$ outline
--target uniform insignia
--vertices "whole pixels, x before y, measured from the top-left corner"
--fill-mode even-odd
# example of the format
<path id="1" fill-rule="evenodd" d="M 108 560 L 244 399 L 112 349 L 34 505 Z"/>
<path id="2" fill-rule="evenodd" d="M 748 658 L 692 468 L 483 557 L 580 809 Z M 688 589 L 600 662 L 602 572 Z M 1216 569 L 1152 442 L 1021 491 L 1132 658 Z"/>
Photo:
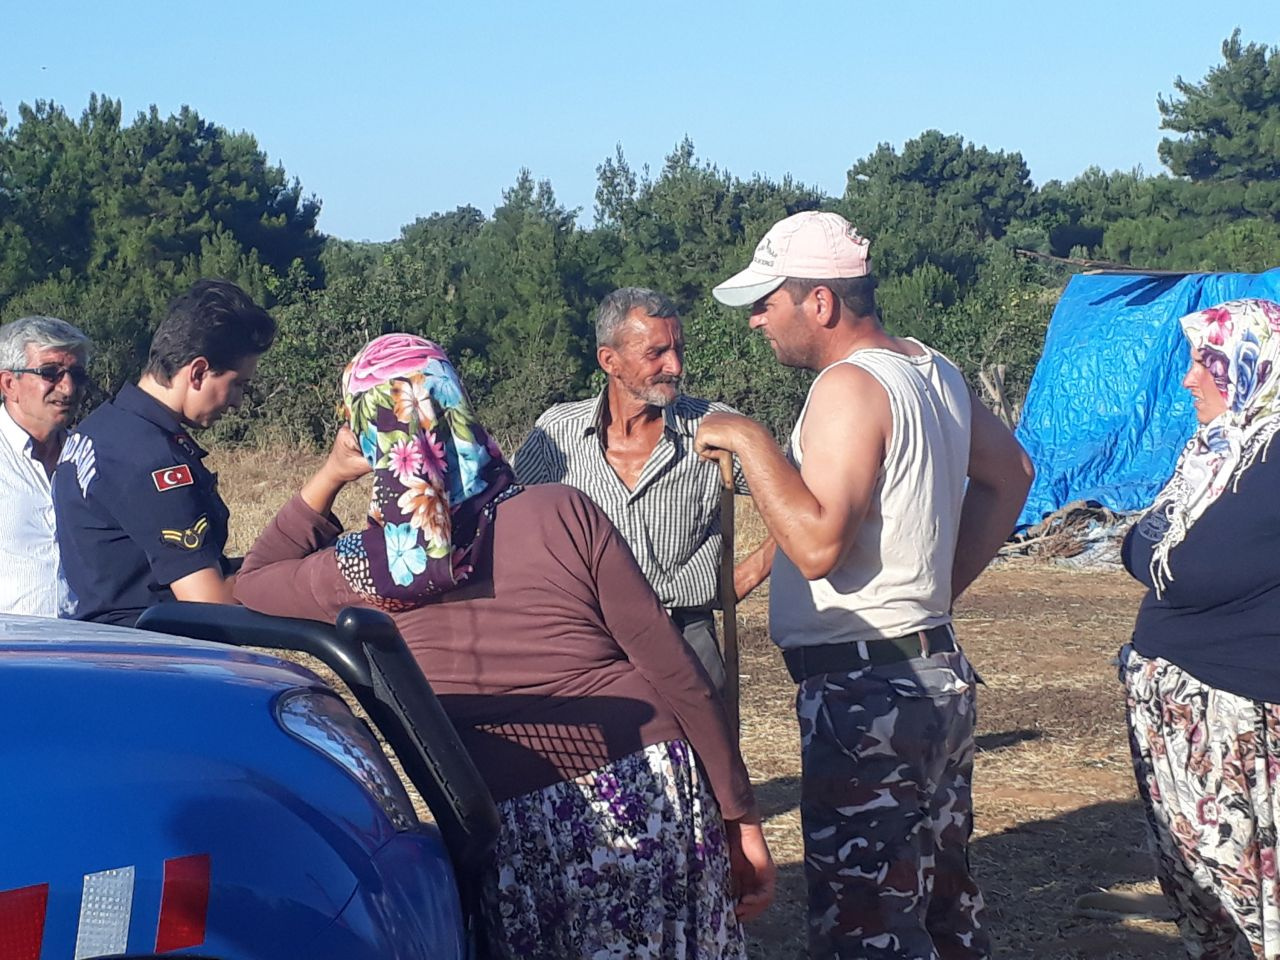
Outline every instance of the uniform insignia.
<path id="1" fill-rule="evenodd" d="M 72 435 L 65 443 L 59 461 L 73 464 L 76 472 L 76 477 L 83 498 L 87 498 L 88 491 L 96 475 L 96 455 L 91 437 L 78 433 Z"/>
<path id="2" fill-rule="evenodd" d="M 209 525 L 207 517 L 202 515 L 191 527 L 179 530 L 167 529 L 161 529 L 161 541 L 167 545 L 190 551 L 198 550 L 203 544 Z"/>
<path id="3" fill-rule="evenodd" d="M 190 437 L 183 433 L 178 433 L 173 436 L 174 441 L 184 453 L 190 457 L 195 458 L 199 456 L 201 452 Z"/>
<path id="4" fill-rule="evenodd" d="M 162 492 L 171 489 L 194 484 L 190 466 L 183 464 L 161 469 L 152 472 L 151 476 L 157 490 Z"/>

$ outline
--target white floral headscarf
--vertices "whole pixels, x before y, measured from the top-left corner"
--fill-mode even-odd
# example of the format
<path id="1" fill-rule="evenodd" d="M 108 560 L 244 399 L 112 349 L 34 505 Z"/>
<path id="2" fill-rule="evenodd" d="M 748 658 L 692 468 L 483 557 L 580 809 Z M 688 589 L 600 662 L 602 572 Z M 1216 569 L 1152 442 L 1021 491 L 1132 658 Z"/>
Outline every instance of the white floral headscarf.
<path id="1" fill-rule="evenodd" d="M 1248 299 L 1231 301 L 1184 316 L 1180 322 L 1193 350 L 1199 351 L 1227 405 L 1226 411 L 1209 423 L 1200 425 L 1182 452 L 1171 479 L 1157 496 L 1143 523 L 1157 522 L 1164 532 L 1154 547 L 1150 569 L 1157 597 L 1172 579 L 1168 558 L 1171 550 L 1183 541 L 1190 527 L 1226 489 L 1235 490 L 1244 471 L 1261 456 L 1265 459 L 1267 448 L 1280 426 L 1280 376 L 1275 375 L 1280 349 L 1280 304 L 1267 300 Z"/>

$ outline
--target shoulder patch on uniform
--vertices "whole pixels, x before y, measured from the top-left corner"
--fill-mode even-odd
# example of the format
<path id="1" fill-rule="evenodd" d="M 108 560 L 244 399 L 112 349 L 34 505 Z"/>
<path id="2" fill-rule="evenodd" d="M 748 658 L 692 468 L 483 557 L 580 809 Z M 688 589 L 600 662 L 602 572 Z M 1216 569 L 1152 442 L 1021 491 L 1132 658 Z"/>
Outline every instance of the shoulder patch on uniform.
<path id="1" fill-rule="evenodd" d="M 209 524 L 206 516 L 202 515 L 191 527 L 179 530 L 161 529 L 161 541 L 167 545 L 190 551 L 195 551 L 203 545 Z"/>
<path id="2" fill-rule="evenodd" d="M 156 489 L 161 492 L 178 487 L 192 485 L 194 481 L 189 465 L 181 464 L 153 471 L 151 475 Z"/>
<path id="3" fill-rule="evenodd" d="M 96 457 L 92 439 L 87 435 L 76 433 L 69 438 L 62 449 L 59 462 L 65 462 L 74 466 L 77 482 L 83 498 L 87 498 L 90 486 L 96 477 Z"/>

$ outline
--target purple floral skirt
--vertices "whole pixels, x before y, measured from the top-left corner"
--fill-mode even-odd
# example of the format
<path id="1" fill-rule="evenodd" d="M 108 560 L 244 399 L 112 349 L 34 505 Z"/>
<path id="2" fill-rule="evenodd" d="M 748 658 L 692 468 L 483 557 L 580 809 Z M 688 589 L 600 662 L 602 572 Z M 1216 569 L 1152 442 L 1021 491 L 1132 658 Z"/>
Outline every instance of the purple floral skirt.
<path id="1" fill-rule="evenodd" d="M 650 958 L 663 960 L 746 957 L 741 929 L 735 917 L 724 828 L 717 806 L 685 741 L 670 741 L 630 754 L 593 772 L 498 804 L 500 829 L 495 856 L 496 866 L 483 885 L 486 934 L 493 954 L 497 958 Z"/>

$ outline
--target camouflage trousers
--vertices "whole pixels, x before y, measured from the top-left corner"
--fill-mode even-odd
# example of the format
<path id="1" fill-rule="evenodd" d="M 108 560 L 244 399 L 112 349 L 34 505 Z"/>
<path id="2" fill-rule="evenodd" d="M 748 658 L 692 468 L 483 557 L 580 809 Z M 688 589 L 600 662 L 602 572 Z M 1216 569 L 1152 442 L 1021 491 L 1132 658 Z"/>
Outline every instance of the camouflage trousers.
<path id="1" fill-rule="evenodd" d="M 801 812 L 809 906 L 809 946 L 812 959 L 843 958 L 866 960 L 970 960 L 990 955 L 989 935 L 980 922 L 983 898 L 969 870 L 967 847 L 972 828 L 972 786 L 976 674 L 958 650 L 904 663 L 811 677 L 799 684 L 797 710 L 802 740 L 802 787 Z"/>

